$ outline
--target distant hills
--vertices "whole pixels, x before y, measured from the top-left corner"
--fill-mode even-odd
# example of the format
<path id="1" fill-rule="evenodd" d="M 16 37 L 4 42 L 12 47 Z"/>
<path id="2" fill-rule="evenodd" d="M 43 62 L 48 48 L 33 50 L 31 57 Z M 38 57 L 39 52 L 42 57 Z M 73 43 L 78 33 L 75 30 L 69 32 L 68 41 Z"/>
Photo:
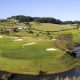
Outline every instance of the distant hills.
<path id="1" fill-rule="evenodd" d="M 21 15 L 15 15 L 17 16 L 13 16 L 6 18 L 8 19 L 0 19 L 0 22 L 12 21 L 19 22 L 30 22 L 43 23 L 48 23 L 61 24 L 80 24 L 80 21 L 62 21 L 58 19 L 51 17 L 34 17 Z"/>

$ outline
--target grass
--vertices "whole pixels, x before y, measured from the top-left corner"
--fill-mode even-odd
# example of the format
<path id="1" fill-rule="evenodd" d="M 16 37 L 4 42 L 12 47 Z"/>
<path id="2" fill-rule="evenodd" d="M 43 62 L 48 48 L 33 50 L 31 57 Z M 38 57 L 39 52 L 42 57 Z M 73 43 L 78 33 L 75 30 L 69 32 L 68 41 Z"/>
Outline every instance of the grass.
<path id="1" fill-rule="evenodd" d="M 23 37 L 18 37 L 24 39 L 21 41 L 12 41 L 15 39 L 11 37 L 13 36 L 5 36 L 2 38 L 0 38 L 0 70 L 5 71 L 6 71 L 14 73 L 31 74 L 38 74 L 40 70 L 41 70 L 45 72 L 50 74 L 52 73 L 56 73 L 66 71 L 76 66 L 74 63 L 74 62 L 73 58 L 69 55 L 65 53 L 59 49 L 58 49 L 55 51 L 46 51 L 47 48 L 55 48 L 54 45 L 53 41 L 42 37 L 43 36 L 39 36 L 38 38 L 33 35 L 33 37 L 31 34 L 27 34 L 26 31 L 22 30 L 22 31 L 17 33 L 13 33 L 13 35 L 19 35 Z M 44 31 L 59 31 L 61 32 L 55 32 L 51 33 L 54 37 L 60 34 L 67 33 L 72 33 L 74 41 L 80 43 L 80 36 L 79 38 L 80 33 L 79 33 L 80 31 L 76 29 L 75 30 L 60 31 L 60 30 L 72 29 L 76 27 L 77 26 L 69 25 L 70 24 L 66 25 L 61 25 L 45 23 L 40 24 L 36 24 L 32 22 L 32 24 L 31 22 L 33 28 L 38 29 Z M 15 25 L 12 23 L 0 23 L 0 26 L 1 28 L 5 26 L 8 28 L 11 28 Z M 26 46 L 22 46 L 25 44 L 32 43 L 32 42 L 36 42 L 35 44 Z M 16 23 L 16 26 L 21 26 L 25 24 L 22 23 Z M 34 30 L 33 29 L 35 35 L 37 33 L 40 31 Z M 44 36 L 43 33 L 42 35 Z"/>
<path id="2" fill-rule="evenodd" d="M 57 31 L 69 29 L 72 29 L 76 27 L 74 24 L 74 26 L 69 24 L 65 25 L 62 25 L 58 24 L 60 25 L 56 24 L 44 23 L 37 24 L 32 22 L 33 23 L 31 23 L 33 28 L 38 29 L 44 31 Z"/>
<path id="3" fill-rule="evenodd" d="M 8 28 L 13 28 L 15 26 L 13 25 L 18 26 L 26 26 L 22 23 L 15 23 L 15 24 L 12 22 L 0 22 L 0 28 L 5 28 L 3 27 Z"/>
<path id="4" fill-rule="evenodd" d="M 67 54 L 66 54 L 62 51 L 58 49 L 59 50 L 48 52 L 50 51 L 46 51 L 47 48 L 51 48 L 55 46 L 54 45 L 52 41 L 50 40 L 39 39 L 35 39 L 30 37 L 22 37 L 23 41 L 16 42 L 16 40 L 14 43 L 13 38 L 6 36 L 3 37 L 5 38 L 1 38 L 0 41 L 0 70 L 6 71 L 14 73 L 30 74 L 34 74 L 34 75 L 39 73 L 40 70 L 44 71 L 48 73 L 55 73 L 65 71 L 70 69 L 75 66 L 74 62 L 72 57 Z M 30 43 L 30 42 L 34 42 L 34 41 L 38 43 L 32 45 L 26 46 L 25 45 L 23 49 L 23 44 Z"/>

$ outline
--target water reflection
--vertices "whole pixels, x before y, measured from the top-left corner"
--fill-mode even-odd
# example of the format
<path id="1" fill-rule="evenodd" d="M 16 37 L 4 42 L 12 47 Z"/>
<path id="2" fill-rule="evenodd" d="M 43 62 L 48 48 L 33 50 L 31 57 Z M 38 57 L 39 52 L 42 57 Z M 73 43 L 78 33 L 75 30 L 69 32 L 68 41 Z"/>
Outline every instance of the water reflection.
<path id="1" fill-rule="evenodd" d="M 17 74 L 13 74 L 13 76 L 11 80 L 54 80 L 58 77 L 59 78 L 64 78 L 69 77 L 70 78 L 75 77 L 79 77 L 80 75 L 80 66 L 77 66 L 77 67 L 68 71 L 60 73 L 55 74 L 51 74 L 37 75 L 29 75 Z M 1 76 L 6 72 L 0 72 L 0 76 Z M 41 71 L 41 73 L 42 73 L 42 72 Z"/>

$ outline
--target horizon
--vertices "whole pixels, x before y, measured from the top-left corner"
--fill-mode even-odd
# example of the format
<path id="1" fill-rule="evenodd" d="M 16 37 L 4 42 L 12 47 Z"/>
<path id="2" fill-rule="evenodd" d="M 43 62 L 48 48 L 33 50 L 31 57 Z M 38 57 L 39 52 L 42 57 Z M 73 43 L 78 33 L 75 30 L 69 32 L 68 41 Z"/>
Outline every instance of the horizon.
<path id="1" fill-rule="evenodd" d="M 62 21 L 80 21 L 80 17 L 79 13 L 80 13 L 79 9 L 80 5 L 79 6 L 80 1 L 78 0 L 73 0 L 75 1 L 71 0 L 64 0 L 66 1 L 62 0 L 58 1 L 60 0 L 46 0 L 48 1 L 44 0 L 37 0 L 39 1 L 35 0 L 22 0 L 24 1 L 14 0 L 15 1 L 7 0 L 8 1 L 4 0 L 2 1 L 0 1 L 0 11 L 1 9 L 0 15 L 0 19 L 5 19 L 5 18 L 17 15 L 21 15 L 35 17 L 52 17 L 58 19 L 60 19 Z"/>
<path id="2" fill-rule="evenodd" d="M 75 22 L 76 21 L 80 21 L 80 20 L 63 20 L 53 17 L 47 17 L 49 16 L 43 17 L 36 16 L 32 17 L 34 16 L 28 16 L 31 17 L 35 18 L 33 17 L 45 18 L 54 18 L 63 22 L 70 21 Z M 14 16 L 25 16 L 28 17 L 25 15 L 15 15 L 11 16 L 10 16 L 6 18 L 0 18 L 0 20 L 4 20 L 8 18 L 10 18 Z"/>

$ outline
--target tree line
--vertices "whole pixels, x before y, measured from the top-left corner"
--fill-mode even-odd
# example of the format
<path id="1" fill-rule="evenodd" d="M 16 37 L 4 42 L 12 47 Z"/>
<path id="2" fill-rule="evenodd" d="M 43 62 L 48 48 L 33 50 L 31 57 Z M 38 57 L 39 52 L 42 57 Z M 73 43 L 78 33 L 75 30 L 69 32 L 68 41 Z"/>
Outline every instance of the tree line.
<path id="1" fill-rule="evenodd" d="M 33 17 L 21 15 L 17 15 L 19 16 L 12 16 L 6 19 L 15 19 L 19 21 L 20 22 L 30 22 L 43 23 L 48 23 L 61 24 L 62 23 L 61 20 L 50 17 Z"/>
<path id="2" fill-rule="evenodd" d="M 14 19 L 19 21 L 20 22 L 30 22 L 43 23 L 48 23 L 61 24 L 80 24 L 80 21 L 62 21 L 58 19 L 51 17 L 34 17 L 21 15 L 16 15 L 18 16 L 13 16 L 9 17 L 6 19 L 0 20 L 0 22 L 5 22 L 10 20 L 8 19 Z"/>

